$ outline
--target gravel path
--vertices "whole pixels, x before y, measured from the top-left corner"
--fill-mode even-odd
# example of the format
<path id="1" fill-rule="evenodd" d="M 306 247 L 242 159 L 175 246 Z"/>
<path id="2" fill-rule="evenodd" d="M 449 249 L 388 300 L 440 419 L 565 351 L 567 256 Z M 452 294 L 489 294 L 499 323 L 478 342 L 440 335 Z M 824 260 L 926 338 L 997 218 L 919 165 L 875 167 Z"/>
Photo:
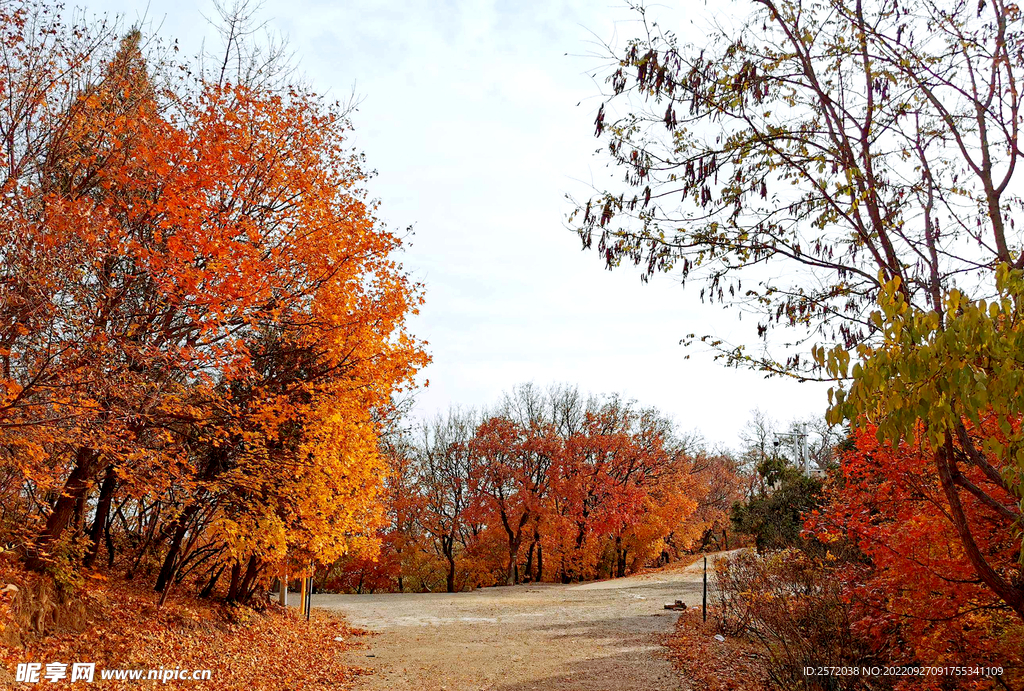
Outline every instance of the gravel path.
<path id="1" fill-rule="evenodd" d="M 442 594 L 316 595 L 312 606 L 341 613 L 350 624 L 378 634 L 365 639 L 365 646 L 347 653 L 347 662 L 373 671 L 356 686 L 359 690 L 490 691 L 642 691 L 674 691 L 688 687 L 663 654 L 660 640 L 671 630 L 679 614 L 664 609 L 663 604 L 679 599 L 691 606 L 700 606 L 702 562 L 684 569 L 576 585 L 537 584 L 479 589 L 471 593 Z"/>

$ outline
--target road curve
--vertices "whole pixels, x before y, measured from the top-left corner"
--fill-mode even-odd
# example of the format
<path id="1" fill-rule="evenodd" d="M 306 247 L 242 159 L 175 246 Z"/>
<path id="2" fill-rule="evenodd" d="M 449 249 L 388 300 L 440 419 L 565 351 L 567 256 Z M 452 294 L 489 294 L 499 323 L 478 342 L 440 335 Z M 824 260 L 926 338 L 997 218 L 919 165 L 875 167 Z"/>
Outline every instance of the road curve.
<path id="1" fill-rule="evenodd" d="M 319 595 L 313 597 L 313 607 L 342 614 L 351 625 L 371 631 L 363 646 L 347 653 L 347 663 L 372 671 L 357 684 L 358 691 L 523 691 L 534 689 L 541 691 L 672 691 L 689 688 L 663 654 L 661 639 L 671 631 L 678 614 L 664 609 L 664 603 L 680 600 L 699 608 L 701 599 L 702 561 L 685 569 L 650 573 L 625 578 L 574 585 L 540 584 L 488 588 L 453 594 Z M 731 553 L 720 553 L 709 558 L 709 573 L 713 559 Z"/>

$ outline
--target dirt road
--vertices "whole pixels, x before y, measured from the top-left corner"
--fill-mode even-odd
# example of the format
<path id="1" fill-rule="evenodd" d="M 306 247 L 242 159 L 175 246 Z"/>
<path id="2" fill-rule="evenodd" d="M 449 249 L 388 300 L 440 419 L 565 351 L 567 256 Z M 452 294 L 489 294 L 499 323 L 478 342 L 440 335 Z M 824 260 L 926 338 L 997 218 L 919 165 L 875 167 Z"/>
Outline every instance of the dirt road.
<path id="1" fill-rule="evenodd" d="M 649 691 L 671 691 L 688 688 L 663 655 L 661 636 L 670 632 L 678 613 L 664 610 L 663 604 L 679 599 L 691 606 L 701 606 L 701 563 L 685 569 L 577 585 L 538 584 L 480 589 L 473 592 L 445 594 L 315 595 L 312 606 L 341 613 L 353 625 L 379 634 L 365 638 L 366 646 L 348 653 L 348 662 L 374 671 L 357 686 L 363 690 L 491 691 Z"/>

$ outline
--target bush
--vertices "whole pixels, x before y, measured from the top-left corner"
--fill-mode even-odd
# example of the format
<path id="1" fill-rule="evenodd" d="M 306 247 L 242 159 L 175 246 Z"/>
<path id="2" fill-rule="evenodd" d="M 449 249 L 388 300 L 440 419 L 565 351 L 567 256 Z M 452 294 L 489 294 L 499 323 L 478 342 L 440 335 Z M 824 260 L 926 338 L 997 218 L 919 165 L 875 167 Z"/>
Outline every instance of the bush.
<path id="1" fill-rule="evenodd" d="M 837 576 L 836 560 L 829 554 L 820 559 L 795 548 L 760 554 L 745 550 L 731 560 L 721 560 L 716 564 L 717 578 L 714 593 L 718 605 L 714 610 L 719 630 L 726 635 L 743 636 L 756 643 L 763 652 L 765 666 L 772 686 L 787 690 L 796 688 L 857 690 L 891 688 L 886 677 L 856 675 L 804 677 L 804 667 L 858 667 L 881 665 L 867 645 L 852 633 L 849 609 L 842 596 L 842 582 Z"/>

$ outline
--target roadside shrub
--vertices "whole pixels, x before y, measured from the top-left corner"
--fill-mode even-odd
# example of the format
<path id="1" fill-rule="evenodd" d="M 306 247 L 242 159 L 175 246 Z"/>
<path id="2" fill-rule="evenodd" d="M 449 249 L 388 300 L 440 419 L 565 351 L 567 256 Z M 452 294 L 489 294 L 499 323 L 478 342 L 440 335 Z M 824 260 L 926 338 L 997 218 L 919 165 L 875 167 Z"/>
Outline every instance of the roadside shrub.
<path id="1" fill-rule="evenodd" d="M 861 674 L 834 676 L 804 676 L 804 667 L 862 667 L 883 664 L 874 657 L 869 646 L 855 636 L 851 629 L 850 610 L 842 596 L 842 581 L 838 576 L 835 558 L 831 554 L 816 558 L 796 548 L 762 553 L 745 551 L 728 560 L 721 560 L 716 564 L 717 578 L 713 596 L 718 602 L 714 610 L 720 632 L 727 635 L 742 636 L 756 643 L 762 651 L 764 665 L 772 685 L 781 689 L 805 688 L 855 690 L 892 688 L 886 678 Z"/>

